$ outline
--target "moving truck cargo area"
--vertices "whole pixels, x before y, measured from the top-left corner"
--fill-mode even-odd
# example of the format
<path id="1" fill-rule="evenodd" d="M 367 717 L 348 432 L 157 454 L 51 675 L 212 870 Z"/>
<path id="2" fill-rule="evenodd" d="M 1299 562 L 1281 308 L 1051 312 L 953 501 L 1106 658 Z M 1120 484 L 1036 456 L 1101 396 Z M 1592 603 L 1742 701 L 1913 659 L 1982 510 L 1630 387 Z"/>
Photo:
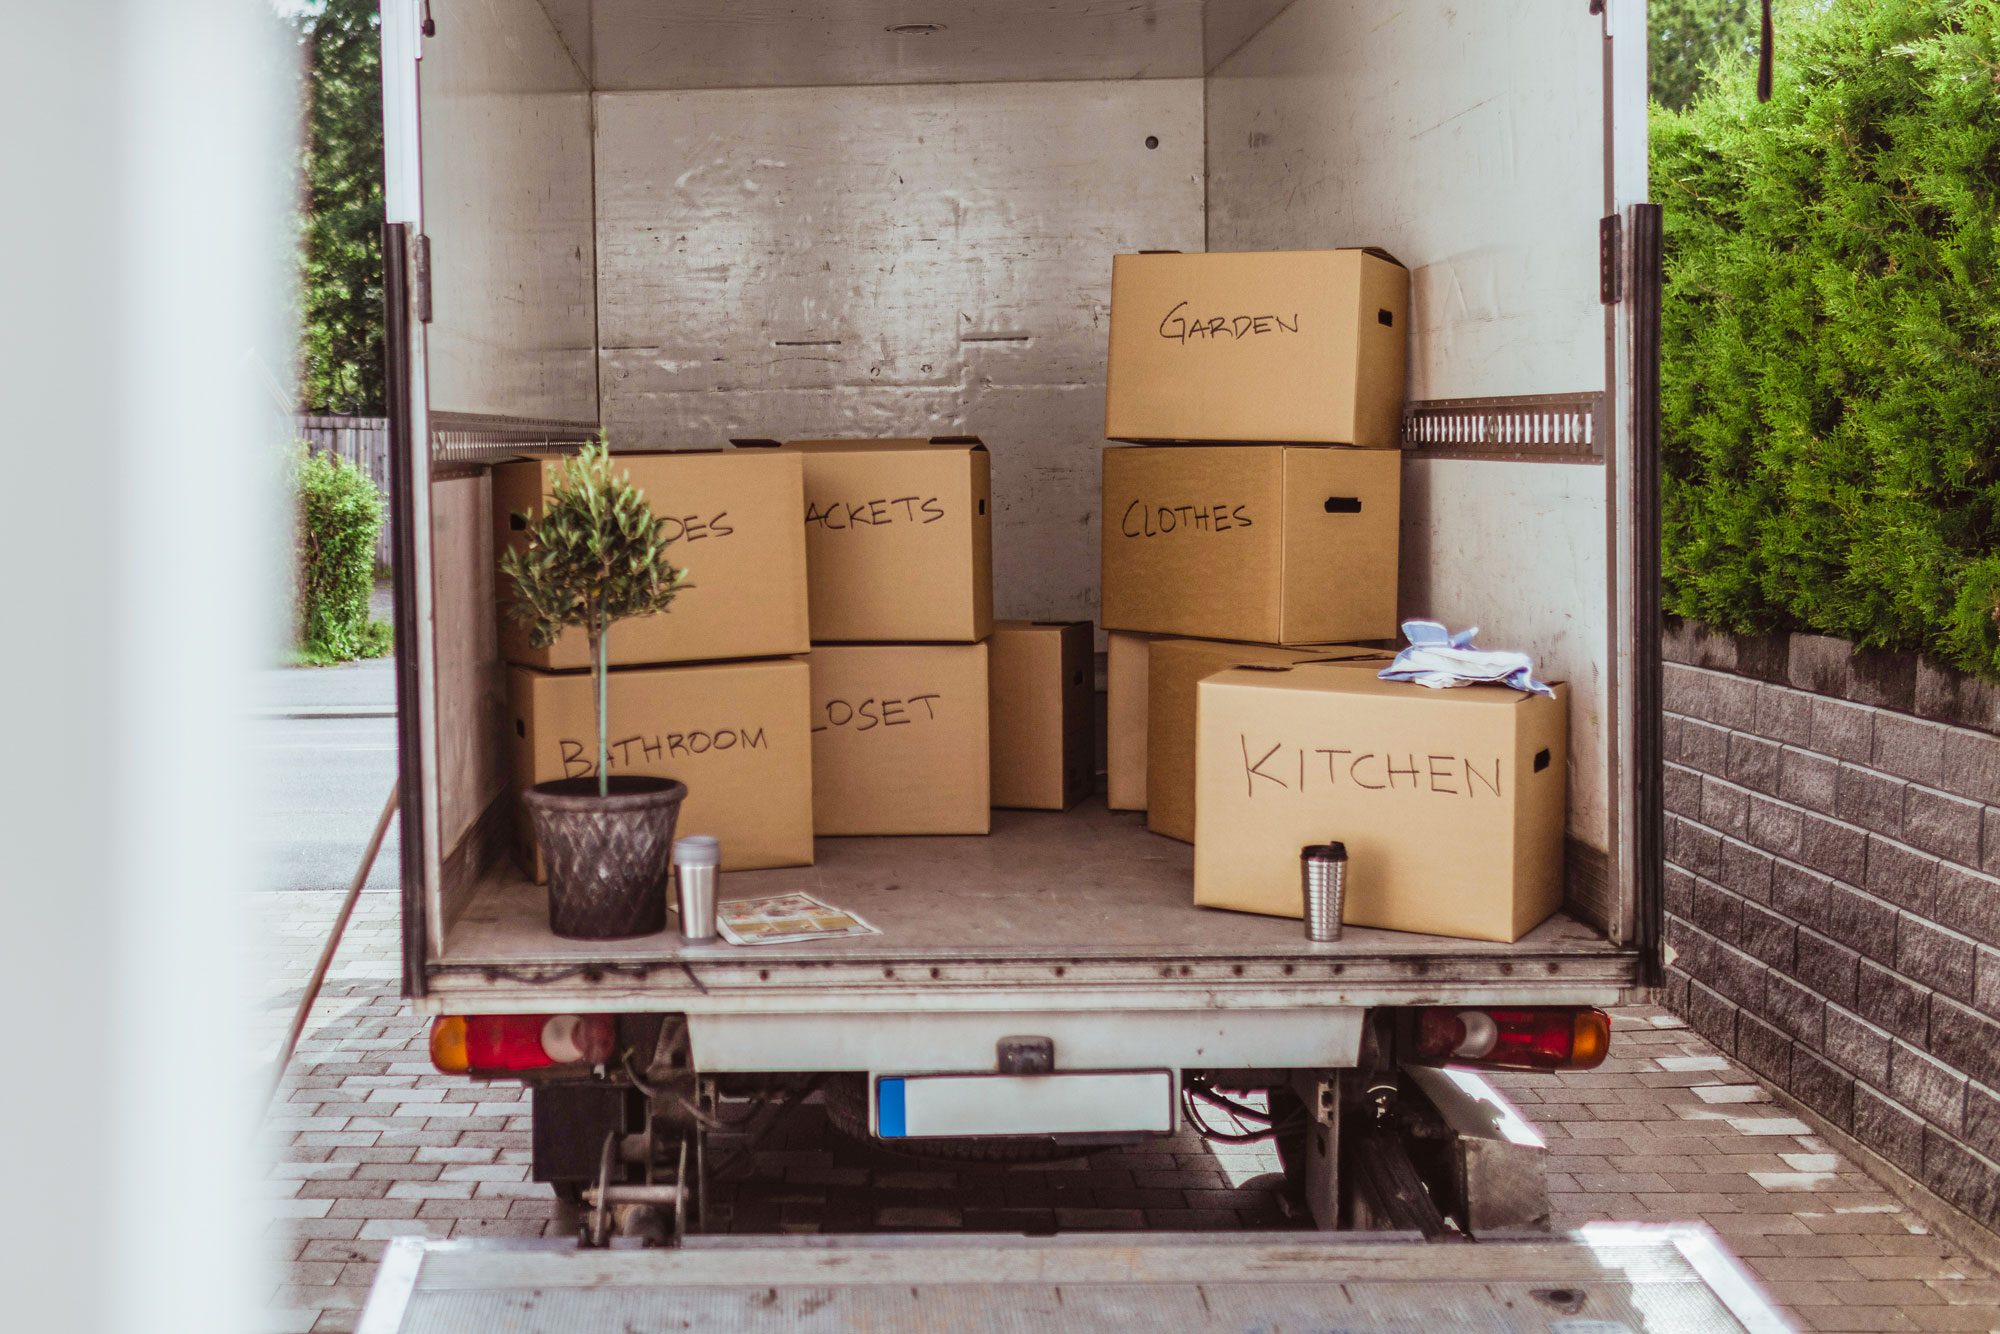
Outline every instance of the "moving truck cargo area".
<path id="1" fill-rule="evenodd" d="M 1647 197 L 1644 5 L 1637 0 L 1216 0 L 767 4 L 725 0 L 383 0 L 405 992 L 426 1016 L 610 1016 L 616 1055 L 597 1063 L 558 1042 L 532 1070 L 537 1179 L 575 1197 L 657 1210 L 697 1233 L 707 1137 L 744 1107 L 819 1095 L 858 1136 L 881 1135 L 877 1089 L 906 1098 L 896 1137 L 934 1152 L 1075 1152 L 1080 1135 L 1142 1137 L 1224 1088 L 1258 1092 L 1308 1215 L 1325 1229 L 1419 1225 L 1351 1167 L 1363 1144 L 1441 1098 L 1413 1035 L 1425 1013 L 1575 1032 L 1652 985 L 1659 952 L 1655 437 L 1658 226 Z M 500 561 L 547 505 L 560 460 L 600 434 L 678 537 L 667 556 L 689 572 L 669 611 L 610 628 L 610 771 L 686 782 L 678 834 L 718 836 L 722 903 L 800 896 L 764 913 L 767 936 L 824 907 L 855 919 L 842 934 L 748 946 L 666 932 L 614 941 L 557 937 L 521 791 L 597 768 L 592 659 L 580 631 L 538 648 L 509 616 Z M 1553 700 L 1376 681 L 1408 619 L 1431 619 L 1531 657 Z M 1353 859 L 1340 938 L 1311 941 L 1301 926 L 1300 846 L 1342 842 Z M 1463 1170 L 1427 1187 L 1450 1232 L 1546 1224 L 1532 1193 L 1497 1207 Z M 1602 1059 L 1558 1043 L 1551 1063 Z"/>

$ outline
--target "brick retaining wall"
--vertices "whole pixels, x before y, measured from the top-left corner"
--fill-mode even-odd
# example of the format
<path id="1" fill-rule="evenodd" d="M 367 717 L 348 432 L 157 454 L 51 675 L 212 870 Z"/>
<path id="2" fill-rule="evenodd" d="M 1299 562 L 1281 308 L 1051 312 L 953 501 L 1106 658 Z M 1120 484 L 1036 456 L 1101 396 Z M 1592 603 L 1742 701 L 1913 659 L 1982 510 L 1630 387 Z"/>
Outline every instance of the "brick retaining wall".
<path id="1" fill-rule="evenodd" d="M 1846 643 L 1817 636 L 1735 637 L 1682 622 L 1667 633 L 1664 693 L 1667 1001 L 1720 1047 L 1988 1226 L 2000 1226 L 2000 737 L 2000 691 L 1907 654 L 1853 653 Z"/>

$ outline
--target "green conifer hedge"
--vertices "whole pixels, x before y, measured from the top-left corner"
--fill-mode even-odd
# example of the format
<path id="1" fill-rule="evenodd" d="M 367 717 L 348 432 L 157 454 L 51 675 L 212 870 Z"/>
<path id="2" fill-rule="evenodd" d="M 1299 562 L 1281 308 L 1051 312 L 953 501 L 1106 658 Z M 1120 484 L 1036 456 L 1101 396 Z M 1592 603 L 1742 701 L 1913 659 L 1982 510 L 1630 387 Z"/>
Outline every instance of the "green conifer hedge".
<path id="1" fill-rule="evenodd" d="M 297 564 L 295 569 L 296 653 L 302 664 L 320 665 L 387 654 L 391 647 L 388 624 L 371 618 L 370 607 L 377 541 L 386 514 L 382 496 L 366 473 L 334 456 L 307 453 L 301 442 L 295 466 Z"/>
<path id="2" fill-rule="evenodd" d="M 1966 671 L 2000 680 L 2000 22 L 2000 0 L 1791 0 L 1780 5 L 1774 100 L 1758 105 L 1749 61 L 1728 60 L 1684 112 L 1653 108 L 1651 194 L 1664 206 L 1666 249 L 1663 391 L 1665 605 L 1670 612 L 1743 633 L 1805 628 L 1875 647 L 1922 650 Z"/>

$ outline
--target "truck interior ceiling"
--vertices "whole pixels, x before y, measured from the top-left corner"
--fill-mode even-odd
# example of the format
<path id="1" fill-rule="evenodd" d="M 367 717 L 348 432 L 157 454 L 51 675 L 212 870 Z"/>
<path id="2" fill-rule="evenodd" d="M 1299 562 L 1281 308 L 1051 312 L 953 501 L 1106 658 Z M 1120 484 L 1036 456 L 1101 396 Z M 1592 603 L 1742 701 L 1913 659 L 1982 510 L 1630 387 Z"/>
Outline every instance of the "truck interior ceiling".
<path id="1" fill-rule="evenodd" d="M 1151 975 L 1289 977 L 1301 958 L 1349 987 L 1445 952 L 1499 982 L 1524 957 L 1615 992 L 1631 983 L 1636 896 L 1621 725 L 1631 619 L 1620 582 L 1626 425 L 1613 309 L 1600 301 L 1598 219 L 1618 209 L 1604 25 L 1573 0 L 432 0 L 418 73 L 422 159 L 390 187 L 417 203 L 428 283 L 415 425 L 431 474 L 417 504 L 413 623 L 421 662 L 420 1006 L 519 1010 L 536 982 L 586 974 L 607 1007 L 754 983 L 791 961 L 864 983 L 1009 977 L 1052 967 L 1071 984 Z M 1127 252 L 1305 250 L 1361 246 L 1386 250 L 1411 274 L 1399 607 L 1521 650 L 1568 690 L 1568 797 L 1564 910 L 1512 945 L 1352 928 L 1338 946 L 1310 946 L 1294 920 L 1194 907 L 1191 849 L 1094 797 L 1067 813 L 994 811 L 992 837 L 820 838 L 814 866 L 728 874 L 724 897 L 807 891 L 865 917 L 881 934 L 744 951 L 659 937 L 579 944 L 550 934 L 542 890 L 516 865 L 508 673 L 499 648 L 492 464 L 509 454 L 607 435 L 614 450 L 720 448 L 737 439 L 978 435 L 991 453 L 993 614 L 1048 621 L 1096 620 L 1111 256 Z"/>

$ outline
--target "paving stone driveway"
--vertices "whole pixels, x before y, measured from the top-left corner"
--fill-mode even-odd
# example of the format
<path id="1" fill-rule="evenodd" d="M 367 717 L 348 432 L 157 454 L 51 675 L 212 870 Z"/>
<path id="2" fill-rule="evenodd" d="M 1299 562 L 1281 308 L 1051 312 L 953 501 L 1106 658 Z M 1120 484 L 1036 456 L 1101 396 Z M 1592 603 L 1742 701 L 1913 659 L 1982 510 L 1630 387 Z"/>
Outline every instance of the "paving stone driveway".
<path id="1" fill-rule="evenodd" d="M 2000 1283 L 1779 1107 L 1752 1077 L 1661 1010 L 1637 1008 L 1618 1013 L 1611 1060 L 1598 1071 L 1500 1080 L 1549 1140 L 1558 1222 L 1700 1220 L 1720 1234 L 1807 1330 L 2000 1330 Z M 425 1026 L 398 1001 L 396 896 L 370 892 L 364 898 L 270 1118 L 269 1226 L 284 1278 L 270 1300 L 270 1331 L 351 1330 L 387 1239 L 412 1232 L 437 1237 L 569 1235 L 546 1189 L 528 1181 L 529 1121 L 522 1091 L 434 1074 L 427 1060 Z M 1265 1147 L 1210 1148 L 1191 1136 L 1049 1168 L 945 1169 L 858 1147 L 830 1130 L 816 1105 L 791 1113 L 751 1162 L 747 1179 L 715 1194 L 732 1230 L 753 1231 L 1287 1227 L 1277 1202 L 1275 1157 Z M 255 896 L 267 941 L 265 1017 L 273 1050 L 338 904 L 338 894 L 299 892 Z"/>

